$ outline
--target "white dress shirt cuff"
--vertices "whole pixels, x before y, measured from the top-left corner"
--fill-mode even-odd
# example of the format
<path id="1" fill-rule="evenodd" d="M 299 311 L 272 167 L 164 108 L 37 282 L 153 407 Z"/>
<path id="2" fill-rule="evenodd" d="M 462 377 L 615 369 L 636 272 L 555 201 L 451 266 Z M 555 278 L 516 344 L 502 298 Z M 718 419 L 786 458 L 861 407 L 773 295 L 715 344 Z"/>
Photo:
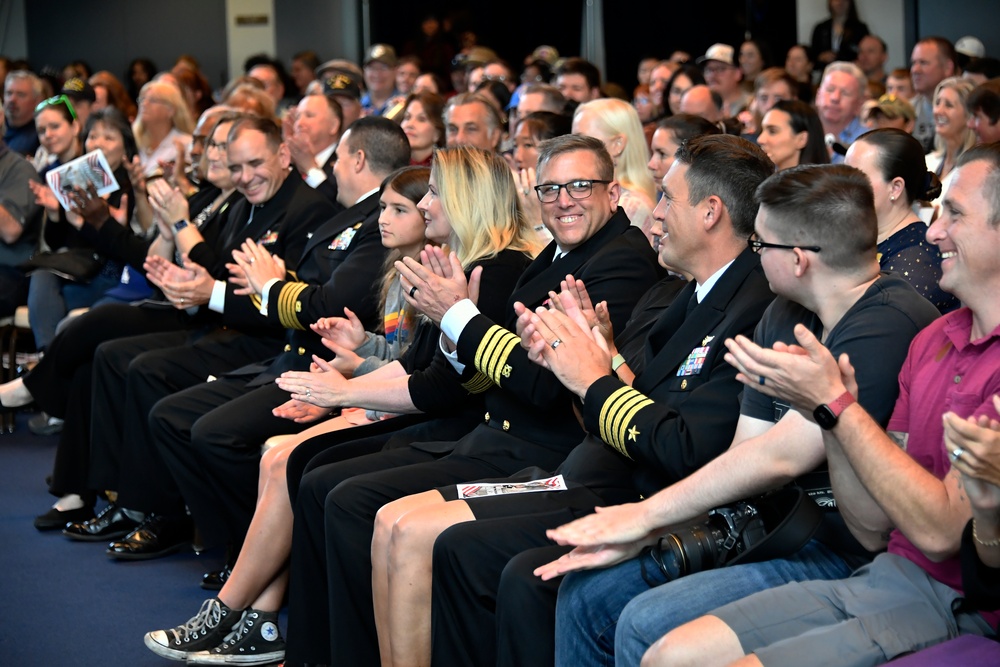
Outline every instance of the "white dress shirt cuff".
<path id="1" fill-rule="evenodd" d="M 475 304 L 469 299 L 463 299 L 449 308 L 442 318 L 441 324 L 442 338 L 439 342 L 441 350 L 454 368 L 460 374 L 464 371 L 465 365 L 458 360 L 457 351 L 448 351 L 444 346 L 444 336 L 457 344 L 458 340 L 468 323 L 480 312 Z"/>
<path id="2" fill-rule="evenodd" d="M 226 282 L 217 280 L 214 284 L 209 303 L 209 309 L 215 312 L 222 313 L 224 312 L 226 292 Z"/>
<path id="3" fill-rule="evenodd" d="M 311 187 L 315 189 L 319 185 L 327 180 L 327 175 L 321 168 L 315 167 L 308 170 L 305 179 L 306 183 Z"/>
<path id="4" fill-rule="evenodd" d="M 261 292 L 261 305 L 259 309 L 260 314 L 266 317 L 268 313 L 269 292 L 272 286 L 280 280 L 279 278 L 271 278 L 264 285 Z"/>

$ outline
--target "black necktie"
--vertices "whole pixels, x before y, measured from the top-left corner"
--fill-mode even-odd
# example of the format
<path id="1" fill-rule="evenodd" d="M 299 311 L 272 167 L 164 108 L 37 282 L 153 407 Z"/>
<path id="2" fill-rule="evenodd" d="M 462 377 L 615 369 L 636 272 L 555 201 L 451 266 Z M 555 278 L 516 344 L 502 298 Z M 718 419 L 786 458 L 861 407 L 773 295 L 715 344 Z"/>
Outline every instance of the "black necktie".
<path id="1" fill-rule="evenodd" d="M 686 313 L 685 314 L 685 318 L 690 315 L 699 303 L 697 296 L 697 291 L 695 290 L 692 295 L 687 305 Z"/>

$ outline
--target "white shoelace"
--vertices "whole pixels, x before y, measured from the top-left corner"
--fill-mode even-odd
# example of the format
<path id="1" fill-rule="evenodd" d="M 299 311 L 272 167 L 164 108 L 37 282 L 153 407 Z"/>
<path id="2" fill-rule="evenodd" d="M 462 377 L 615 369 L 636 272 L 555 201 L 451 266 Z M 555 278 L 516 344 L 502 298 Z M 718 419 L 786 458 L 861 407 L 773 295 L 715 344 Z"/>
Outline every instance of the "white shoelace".
<path id="1" fill-rule="evenodd" d="M 204 634 L 205 630 L 211 629 L 219 625 L 222 617 L 222 611 L 220 603 L 217 599 L 213 598 L 205 601 L 196 615 L 190 619 L 183 625 L 168 631 L 174 635 L 174 641 L 178 644 L 189 639 L 196 639 Z"/>
<path id="2" fill-rule="evenodd" d="M 249 633 L 253 626 L 258 614 L 248 609 L 244 611 L 238 623 L 228 635 L 224 639 L 221 648 L 227 648 L 229 644 L 233 644 L 240 640 L 245 634 Z"/>

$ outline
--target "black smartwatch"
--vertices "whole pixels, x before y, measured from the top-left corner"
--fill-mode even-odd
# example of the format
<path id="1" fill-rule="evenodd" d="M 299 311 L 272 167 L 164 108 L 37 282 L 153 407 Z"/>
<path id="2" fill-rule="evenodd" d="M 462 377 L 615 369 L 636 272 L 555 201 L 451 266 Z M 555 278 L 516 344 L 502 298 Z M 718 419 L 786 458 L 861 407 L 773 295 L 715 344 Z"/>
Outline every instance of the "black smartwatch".
<path id="1" fill-rule="evenodd" d="M 186 219 L 182 219 L 173 223 L 173 229 L 175 234 L 179 232 L 188 226 L 189 226 L 190 222 Z"/>
<path id="2" fill-rule="evenodd" d="M 840 416 L 847 407 L 856 402 L 855 397 L 848 391 L 847 390 L 830 404 L 822 404 L 813 410 L 813 417 L 817 424 L 824 430 L 830 430 L 834 428 L 838 422 Z"/>

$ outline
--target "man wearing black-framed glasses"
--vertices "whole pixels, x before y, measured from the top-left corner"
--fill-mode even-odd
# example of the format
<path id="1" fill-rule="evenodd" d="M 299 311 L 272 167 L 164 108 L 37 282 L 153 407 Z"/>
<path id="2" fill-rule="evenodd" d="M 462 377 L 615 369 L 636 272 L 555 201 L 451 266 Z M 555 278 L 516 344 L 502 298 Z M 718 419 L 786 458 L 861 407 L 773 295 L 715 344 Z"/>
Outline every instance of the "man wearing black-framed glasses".
<path id="1" fill-rule="evenodd" d="M 815 252 L 820 252 L 821 248 L 817 246 L 811 246 L 789 245 L 764 242 L 758 238 L 756 233 L 747 239 L 747 244 L 750 249 L 757 254 L 761 254 L 762 250 L 767 248 L 793 250 L 801 250 Z"/>
<path id="2" fill-rule="evenodd" d="M 556 155 L 550 159 L 539 162 L 541 184 L 535 186 L 535 193 L 541 203 L 542 221 L 557 243 L 557 255 L 571 251 L 591 237 L 608 222 L 617 209 L 621 189 L 612 172 L 608 173 L 607 166 L 599 161 L 596 152 L 575 151 Z"/>

